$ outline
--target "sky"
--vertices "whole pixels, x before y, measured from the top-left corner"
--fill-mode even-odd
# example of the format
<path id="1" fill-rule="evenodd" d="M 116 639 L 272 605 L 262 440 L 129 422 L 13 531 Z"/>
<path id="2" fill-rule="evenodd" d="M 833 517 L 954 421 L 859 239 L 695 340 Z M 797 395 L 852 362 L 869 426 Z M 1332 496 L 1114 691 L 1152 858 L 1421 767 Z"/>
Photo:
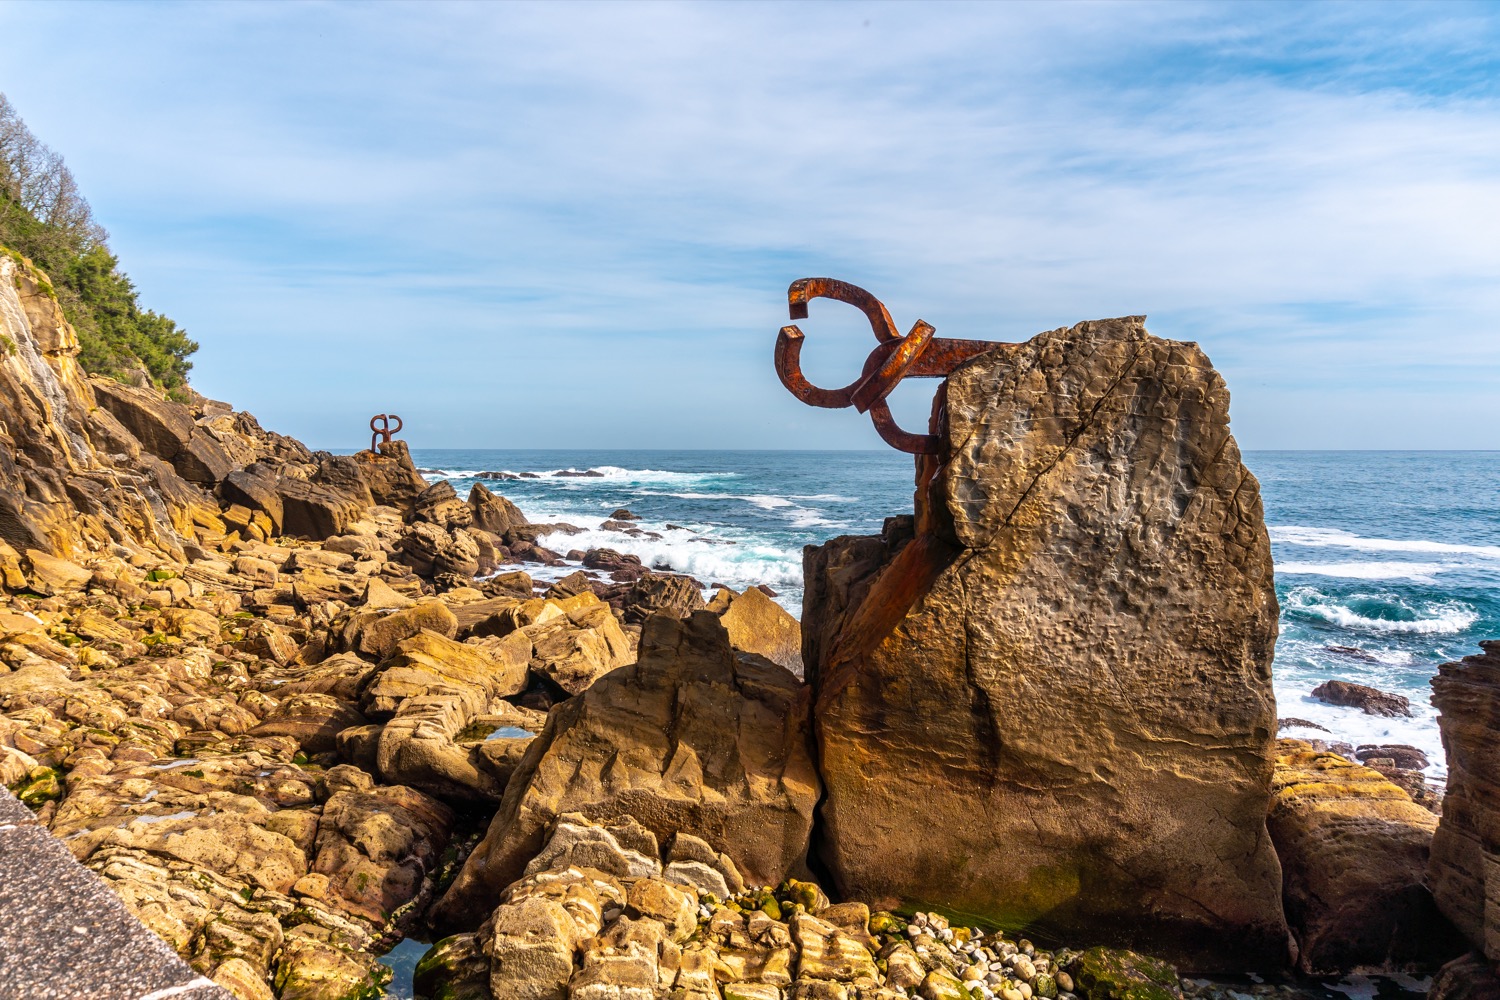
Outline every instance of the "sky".
<path id="1" fill-rule="evenodd" d="M 854 410 L 811 410 L 777 382 L 770 358 L 792 279 L 822 274 L 862 285 L 886 302 L 902 330 L 924 318 L 943 336 L 1013 341 L 1088 319 L 1144 313 L 1153 334 L 1200 343 L 1230 384 L 1232 426 L 1243 448 L 1500 448 L 1500 4 L 1090 3 L 45 4 L 0 2 L 0 87 L 39 138 L 64 155 L 146 305 L 172 317 L 200 342 L 192 384 L 319 448 L 361 447 L 370 413 L 399 412 L 413 446 L 524 448 L 883 448 Z M 820 385 L 849 383 L 875 340 L 852 307 L 816 302 L 806 322 L 805 370 Z M 892 397 L 899 421 L 922 430 L 934 382 L 909 381 Z"/>

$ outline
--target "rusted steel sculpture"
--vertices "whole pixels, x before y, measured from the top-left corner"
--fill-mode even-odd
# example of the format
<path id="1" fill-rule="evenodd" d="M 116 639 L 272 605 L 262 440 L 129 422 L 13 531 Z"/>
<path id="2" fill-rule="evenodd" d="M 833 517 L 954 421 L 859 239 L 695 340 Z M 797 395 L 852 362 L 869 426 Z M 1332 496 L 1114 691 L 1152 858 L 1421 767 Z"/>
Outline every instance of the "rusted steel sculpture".
<path id="1" fill-rule="evenodd" d="M 377 444 L 391 443 L 393 435 L 400 432 L 404 425 L 401 417 L 395 414 L 377 414 L 370 419 L 370 427 L 372 434 L 371 452 L 378 454 L 379 450 Z M 395 427 L 390 425 L 394 419 Z"/>
<path id="2" fill-rule="evenodd" d="M 897 450 L 918 455 L 937 454 L 939 445 L 936 433 L 914 434 L 897 427 L 885 399 L 904 377 L 946 378 L 960 363 L 1001 346 L 998 342 L 936 338 L 933 326 L 919 319 L 905 337 L 900 336 L 886 307 L 868 291 L 843 281 L 829 278 L 805 278 L 792 282 L 787 293 L 791 319 L 806 319 L 809 299 L 823 297 L 847 303 L 861 310 L 869 321 L 878 344 L 868 356 L 859 379 L 840 390 L 821 389 L 811 384 L 801 373 L 800 356 L 804 334 L 795 324 L 780 328 L 775 351 L 775 367 L 782 382 L 793 395 L 809 405 L 830 408 L 855 407 L 858 412 L 868 412 L 880 437 Z"/>

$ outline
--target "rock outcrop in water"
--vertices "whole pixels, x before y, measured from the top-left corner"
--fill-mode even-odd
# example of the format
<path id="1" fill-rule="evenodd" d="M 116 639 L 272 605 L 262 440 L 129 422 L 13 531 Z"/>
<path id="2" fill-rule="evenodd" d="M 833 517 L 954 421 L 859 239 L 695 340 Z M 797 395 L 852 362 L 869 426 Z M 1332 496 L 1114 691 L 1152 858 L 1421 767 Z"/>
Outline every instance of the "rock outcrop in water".
<path id="1" fill-rule="evenodd" d="M 803 654 L 815 695 L 814 724 L 825 788 L 819 852 L 842 894 L 884 907 L 944 906 L 1009 928 L 1034 928 L 1056 938 L 1110 941 L 1177 958 L 1197 969 L 1276 965 L 1288 958 L 1279 866 L 1266 831 L 1276 722 L 1270 667 L 1278 620 L 1270 551 L 1256 480 L 1244 467 L 1228 427 L 1228 392 L 1196 345 L 1157 340 L 1132 318 L 1084 323 L 999 349 L 959 367 L 947 384 L 943 464 L 926 463 L 914 521 L 895 519 L 879 538 L 840 538 L 808 551 Z"/>
<path id="2" fill-rule="evenodd" d="M 1448 764 L 1448 782 L 1442 817 L 1432 843 L 1429 882 L 1440 910 L 1459 928 L 1494 970 L 1500 959 L 1500 641 L 1481 641 L 1482 653 L 1441 665 L 1433 682 L 1433 703 L 1440 712 L 1438 720 Z M 1500 983 L 1488 987 L 1500 996 Z M 1476 960 L 1475 967 L 1482 969 L 1485 962 Z"/>

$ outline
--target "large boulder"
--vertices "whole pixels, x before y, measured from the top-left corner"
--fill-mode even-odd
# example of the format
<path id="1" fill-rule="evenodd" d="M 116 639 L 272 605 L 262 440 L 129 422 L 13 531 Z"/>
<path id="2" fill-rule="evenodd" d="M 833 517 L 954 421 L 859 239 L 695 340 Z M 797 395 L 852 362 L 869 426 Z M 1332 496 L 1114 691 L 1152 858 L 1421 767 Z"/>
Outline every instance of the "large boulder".
<path id="1" fill-rule="evenodd" d="M 1438 912 L 1424 881 L 1436 816 L 1413 802 L 1406 792 L 1374 770 L 1296 740 L 1282 740 L 1274 778 L 1274 798 L 1267 825 L 1283 867 L 1285 911 L 1298 945 L 1298 969 L 1312 975 L 1343 973 L 1354 969 L 1433 970 L 1465 949 L 1461 938 Z"/>
<path id="2" fill-rule="evenodd" d="M 472 488 L 467 502 L 473 513 L 473 525 L 502 537 L 513 528 L 529 524 L 528 519 L 511 501 L 491 491 L 481 483 L 476 483 Z"/>
<path id="3" fill-rule="evenodd" d="M 1433 703 L 1440 712 L 1438 720 L 1449 769 L 1442 817 L 1432 843 L 1429 882 L 1440 909 L 1492 963 L 1500 960 L 1500 733 L 1494 722 L 1500 715 L 1500 641 L 1480 642 L 1483 653 L 1441 665 L 1433 682 Z"/>
<path id="4" fill-rule="evenodd" d="M 604 676 L 585 692 L 556 707 L 512 779 L 489 830 L 433 913 L 437 925 L 471 929 L 484 917 L 501 890 L 521 876 L 561 814 L 575 812 L 601 823 L 631 815 L 664 843 L 680 832 L 697 836 L 726 854 L 749 882 L 772 885 L 804 869 L 813 813 L 821 789 L 811 755 L 806 689 L 786 670 L 751 654 L 735 654 L 715 615 L 702 611 L 683 621 L 663 614 L 646 623 L 639 661 Z"/>
<path id="5" fill-rule="evenodd" d="M 801 676 L 803 671 L 800 625 L 796 619 L 757 588 L 751 587 L 739 595 L 725 588 L 719 590 L 708 609 L 718 613 L 734 647 L 744 651 L 758 653 Z"/>
<path id="6" fill-rule="evenodd" d="M 276 481 L 275 490 L 283 511 L 281 529 L 284 533 L 314 540 L 323 540 L 342 533 L 369 510 L 368 493 L 362 495 L 333 486 L 291 477 L 282 477 Z"/>
<path id="7" fill-rule="evenodd" d="M 942 454 L 919 462 L 916 519 L 892 519 L 883 538 L 840 538 L 807 551 L 803 634 L 825 792 L 819 852 L 843 895 L 891 909 L 938 904 L 992 923 L 1057 938 L 1110 941 L 1204 970 L 1276 965 L 1289 958 L 1279 865 L 1266 830 L 1276 718 L 1270 672 L 1278 609 L 1257 481 L 1243 465 L 1228 426 L 1228 391 L 1197 345 L 1156 339 L 1138 317 L 1082 323 L 978 356 L 953 372 L 936 420 Z"/>
<path id="8" fill-rule="evenodd" d="M 376 504 L 392 507 L 405 513 L 411 509 L 417 497 L 428 485 L 417 471 L 410 455 L 406 442 L 397 440 L 379 442 L 379 452 L 362 451 L 353 456 L 360 466 L 363 477 Z"/>

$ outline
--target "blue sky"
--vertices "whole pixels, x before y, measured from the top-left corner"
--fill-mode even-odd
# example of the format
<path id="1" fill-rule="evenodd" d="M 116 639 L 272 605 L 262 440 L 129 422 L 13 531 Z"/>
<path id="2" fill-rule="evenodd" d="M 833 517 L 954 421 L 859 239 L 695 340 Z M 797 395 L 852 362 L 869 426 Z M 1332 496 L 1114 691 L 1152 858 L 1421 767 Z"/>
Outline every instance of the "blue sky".
<path id="1" fill-rule="evenodd" d="M 320 447 L 359 446 L 369 413 L 400 411 L 414 445 L 439 447 L 880 447 L 864 417 L 802 407 L 776 381 L 769 359 L 790 279 L 821 273 L 860 283 L 884 299 L 903 328 L 921 316 L 943 335 L 1013 340 L 1085 319 L 1145 313 L 1155 334 L 1200 342 L 1228 379 L 1242 447 L 1500 448 L 1500 6 L 1489 4 L 461 4 L 9 4 L 0 5 L 0 86 L 40 138 L 64 154 L 147 304 L 175 318 L 200 342 L 194 385 Z M 823 384 L 847 383 L 873 341 L 848 307 L 825 303 L 806 323 L 808 373 Z M 933 385 L 898 389 L 897 416 L 920 427 Z"/>

